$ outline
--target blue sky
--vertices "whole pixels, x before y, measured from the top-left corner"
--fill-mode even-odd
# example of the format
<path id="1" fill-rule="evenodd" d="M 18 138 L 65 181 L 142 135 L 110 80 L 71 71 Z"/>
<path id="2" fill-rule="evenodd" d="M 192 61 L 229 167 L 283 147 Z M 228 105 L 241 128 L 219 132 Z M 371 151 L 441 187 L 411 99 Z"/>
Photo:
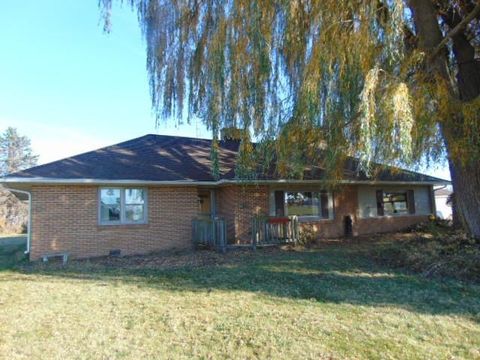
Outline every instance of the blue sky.
<path id="1" fill-rule="evenodd" d="M 0 15 L 0 130 L 12 125 L 31 139 L 34 151 L 39 154 L 41 163 L 47 162 L 149 133 L 176 134 L 192 136 L 208 137 L 209 133 L 201 124 L 183 125 L 178 129 L 172 121 L 155 128 L 155 119 L 151 112 L 147 73 L 145 67 L 145 49 L 135 14 L 126 6 L 114 8 L 112 33 L 105 35 L 96 0 L 23 0 L 3 3 Z"/>
<path id="2" fill-rule="evenodd" d="M 135 13 L 127 6 L 115 5 L 113 9 L 111 34 L 104 33 L 97 0 L 25 0 L 3 2 L 0 14 L 0 131 L 9 126 L 16 127 L 21 134 L 26 135 L 31 139 L 34 152 L 40 155 L 41 164 L 150 133 L 205 137 L 209 137 L 209 133 L 200 122 L 178 126 L 172 120 L 155 128 L 155 119 L 151 111 L 147 73 L 145 67 L 146 56 L 145 47 Z M 450 178 L 447 169 L 438 168 L 426 172 L 445 178 Z"/>

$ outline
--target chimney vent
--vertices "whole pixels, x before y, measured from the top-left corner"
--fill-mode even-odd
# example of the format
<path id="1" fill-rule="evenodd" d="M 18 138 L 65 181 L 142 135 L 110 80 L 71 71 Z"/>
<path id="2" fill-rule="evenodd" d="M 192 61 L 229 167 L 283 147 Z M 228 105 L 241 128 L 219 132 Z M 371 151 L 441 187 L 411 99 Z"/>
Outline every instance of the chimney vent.
<path id="1" fill-rule="evenodd" d="M 241 141 L 245 134 L 248 139 L 249 137 L 248 131 L 244 129 L 240 129 L 236 127 L 232 126 L 233 127 L 226 127 L 221 129 L 221 140 L 230 140 Z"/>

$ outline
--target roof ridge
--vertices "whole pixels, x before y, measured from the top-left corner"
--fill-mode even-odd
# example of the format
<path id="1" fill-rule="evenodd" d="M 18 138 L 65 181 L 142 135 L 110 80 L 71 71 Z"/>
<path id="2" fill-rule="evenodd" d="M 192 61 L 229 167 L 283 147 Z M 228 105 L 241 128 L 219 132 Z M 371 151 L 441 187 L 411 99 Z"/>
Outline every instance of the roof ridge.
<path id="1" fill-rule="evenodd" d="M 173 135 L 159 134 L 150 133 L 145 135 L 146 136 L 163 137 L 174 138 L 184 139 L 201 140 L 212 141 L 212 139 L 207 138 L 203 138 L 187 136 Z"/>

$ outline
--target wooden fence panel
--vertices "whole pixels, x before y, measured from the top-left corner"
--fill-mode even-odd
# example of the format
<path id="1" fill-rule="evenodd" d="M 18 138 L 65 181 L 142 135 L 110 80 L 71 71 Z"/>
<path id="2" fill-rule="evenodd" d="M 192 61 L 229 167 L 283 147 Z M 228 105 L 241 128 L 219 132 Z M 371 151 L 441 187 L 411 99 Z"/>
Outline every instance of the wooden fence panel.
<path id="1" fill-rule="evenodd" d="M 217 218 L 213 219 L 196 219 L 192 220 L 192 240 L 194 244 L 195 248 L 204 247 L 214 249 L 218 251 L 225 252 L 226 250 L 226 237 L 227 233 L 226 228 L 226 221 L 221 218 Z"/>
<path id="2" fill-rule="evenodd" d="M 296 244 L 298 242 L 299 232 L 298 225 L 299 227 L 298 218 L 295 216 L 278 218 L 272 217 L 257 217 L 259 216 L 253 218 L 252 225 L 252 247 L 264 245 L 272 245 L 277 244 L 292 243 Z"/>

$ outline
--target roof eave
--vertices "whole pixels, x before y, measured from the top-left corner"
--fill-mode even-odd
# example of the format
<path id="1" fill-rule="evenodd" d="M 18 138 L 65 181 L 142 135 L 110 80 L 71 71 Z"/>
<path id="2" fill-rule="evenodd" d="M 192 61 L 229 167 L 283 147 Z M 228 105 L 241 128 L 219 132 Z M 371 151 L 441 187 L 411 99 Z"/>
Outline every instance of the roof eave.
<path id="1" fill-rule="evenodd" d="M 224 184 L 243 184 L 241 183 L 252 184 L 316 184 L 333 183 L 342 184 L 349 185 L 347 184 L 366 185 L 449 185 L 452 183 L 450 181 L 441 179 L 433 181 L 392 181 L 370 180 L 329 180 L 331 181 L 323 180 L 300 180 L 281 179 L 277 180 L 253 180 L 249 181 L 239 180 L 221 180 L 215 183 L 219 185 Z"/>
<path id="2" fill-rule="evenodd" d="M 28 178 L 8 177 L 0 179 L 0 183 L 10 185 L 16 184 L 23 185 L 165 185 L 163 186 L 174 185 L 189 186 L 239 184 L 312 184 L 325 183 L 326 181 L 318 180 L 292 180 L 288 179 L 270 180 L 231 180 L 223 179 L 216 181 L 205 181 L 185 180 L 165 181 L 126 179 L 119 179 L 115 180 L 109 179 L 73 179 L 51 178 L 43 178 L 39 177 L 33 178 Z M 386 181 L 364 180 L 347 180 L 327 181 L 328 182 L 335 182 L 341 184 L 374 185 L 450 185 L 451 181 L 440 179 L 432 181 Z"/>
<path id="3" fill-rule="evenodd" d="M 43 178 L 39 177 L 33 178 L 18 178 L 12 177 L 10 178 L 4 178 L 0 179 L 0 183 L 5 184 L 19 184 L 42 185 L 100 185 L 118 184 L 119 185 L 123 184 L 128 185 L 134 184 L 145 185 L 190 185 L 215 184 L 215 181 L 203 181 L 187 180 L 165 181 L 140 180 L 136 179 L 118 179 L 114 180 L 110 179 L 89 179 L 83 178 L 75 179 L 53 178 Z"/>

